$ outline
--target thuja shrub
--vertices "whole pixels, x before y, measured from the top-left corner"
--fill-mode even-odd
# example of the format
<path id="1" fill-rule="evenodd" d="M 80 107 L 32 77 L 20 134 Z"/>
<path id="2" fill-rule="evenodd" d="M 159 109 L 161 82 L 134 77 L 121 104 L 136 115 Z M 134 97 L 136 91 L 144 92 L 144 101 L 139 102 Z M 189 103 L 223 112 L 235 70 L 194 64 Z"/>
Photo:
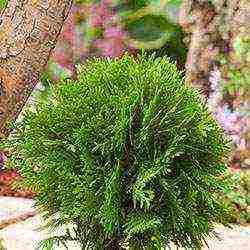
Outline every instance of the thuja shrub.
<path id="1" fill-rule="evenodd" d="M 199 92 L 191 87 L 184 85 L 182 74 L 168 58 L 160 58 L 148 57 L 144 54 L 135 59 L 127 54 L 120 59 L 103 59 L 95 58 L 87 61 L 85 65 L 79 67 L 78 77 L 76 81 L 66 80 L 53 90 L 53 94 L 48 103 L 43 103 L 37 106 L 36 112 L 26 112 L 23 120 L 16 124 L 16 134 L 11 137 L 12 161 L 17 167 L 24 178 L 23 184 L 37 193 L 36 204 L 44 213 L 45 218 L 52 217 L 49 227 L 54 228 L 69 223 L 70 228 L 65 235 L 48 239 L 45 243 L 71 240 L 79 243 L 83 249 L 160 249 L 172 242 L 179 246 L 199 248 L 203 245 L 205 238 L 213 232 L 214 223 L 228 223 L 230 209 L 218 199 L 216 193 L 228 189 L 221 177 L 227 168 L 225 163 L 228 153 L 228 141 L 223 132 L 209 112 Z"/>

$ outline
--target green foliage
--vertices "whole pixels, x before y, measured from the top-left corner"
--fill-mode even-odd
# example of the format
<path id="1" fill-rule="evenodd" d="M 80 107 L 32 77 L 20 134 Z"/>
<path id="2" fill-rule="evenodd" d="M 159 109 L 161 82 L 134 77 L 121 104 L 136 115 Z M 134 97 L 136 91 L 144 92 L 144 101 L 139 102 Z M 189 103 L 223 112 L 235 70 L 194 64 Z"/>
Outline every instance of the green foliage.
<path id="1" fill-rule="evenodd" d="M 185 66 L 187 55 L 188 50 L 186 46 L 183 42 L 184 36 L 185 36 L 181 28 L 176 28 L 175 32 L 172 35 L 172 37 L 170 41 L 166 42 L 162 47 L 154 49 L 148 49 L 147 52 L 149 54 L 153 54 L 153 53 L 158 57 L 162 57 L 167 55 L 169 57 L 174 61 L 177 61 L 178 66 L 183 67 Z M 144 50 L 140 50 L 139 53 L 143 53 Z"/>
<path id="2" fill-rule="evenodd" d="M 245 36 L 247 37 L 238 37 L 234 40 L 233 47 L 235 51 L 235 60 L 236 58 L 238 62 L 238 66 L 236 63 L 236 65 L 232 64 L 227 56 L 221 55 L 220 61 L 222 65 L 226 65 L 227 67 L 229 64 L 228 73 L 228 79 L 226 82 L 222 82 L 222 90 L 224 93 L 228 92 L 229 94 L 234 95 L 239 92 L 242 100 L 248 100 L 250 95 L 250 81 L 249 83 L 250 75 L 249 65 L 250 57 L 250 37 Z"/>
<path id="3" fill-rule="evenodd" d="M 204 240 L 212 231 L 214 222 L 228 224 L 230 208 L 219 200 L 215 192 L 227 189 L 227 185 L 219 178 L 226 170 L 225 160 L 228 153 L 228 142 L 219 126 L 209 112 L 199 92 L 191 87 L 184 85 L 183 76 L 168 58 L 155 58 L 144 54 L 136 59 L 126 54 L 120 59 L 107 59 L 93 58 L 80 67 L 77 81 L 66 80 L 58 87 L 53 89 L 53 96 L 48 103 L 41 103 L 35 112 L 27 111 L 23 120 L 16 124 L 16 132 L 10 139 L 12 163 L 18 168 L 24 178 L 23 184 L 37 192 L 36 204 L 45 214 L 45 218 L 54 218 L 51 228 L 70 223 L 74 228 L 63 237 L 54 238 L 46 242 L 77 240 L 83 249 L 111 249 L 118 246 L 133 249 L 160 249 L 172 241 L 178 245 L 200 249 Z"/>
<path id="4" fill-rule="evenodd" d="M 150 41 L 159 39 L 166 31 L 175 30 L 173 26 L 167 22 L 167 21 L 164 17 L 164 16 L 157 15 L 153 15 L 149 14 L 144 16 L 139 19 L 132 22 L 130 22 L 126 25 L 126 29 L 130 31 L 130 36 L 135 39 L 140 40 Z"/>
<path id="5" fill-rule="evenodd" d="M 0 250 L 6 250 L 6 248 L 4 246 L 3 239 L 0 239 Z"/>
<path id="6" fill-rule="evenodd" d="M 228 190 L 227 191 L 227 192 L 221 194 L 221 199 L 225 200 L 228 203 L 233 207 L 233 213 L 232 222 L 240 223 L 242 224 L 246 223 L 250 223 L 250 172 L 240 172 L 236 173 L 231 173 L 228 177 L 230 181 L 233 188 Z"/>
<path id="7" fill-rule="evenodd" d="M 181 36 L 180 27 L 177 19 L 181 1 L 169 1 L 165 0 L 161 1 L 150 0 L 148 1 L 132 1 L 125 4 L 121 4 L 120 8 L 119 8 L 122 19 L 122 24 L 127 32 L 129 38 L 129 42 L 137 48 L 159 48 L 163 46 L 166 42 L 171 43 L 174 41 L 177 36 Z"/>
<path id="8" fill-rule="evenodd" d="M 8 1 L 9 0 L 0 0 L 0 11 L 2 9 L 7 5 Z"/>
<path id="9" fill-rule="evenodd" d="M 56 83 L 54 83 L 50 74 L 46 71 L 47 72 L 43 72 L 40 77 L 40 81 L 43 88 L 42 90 L 37 91 L 37 93 L 35 93 L 33 92 L 35 98 L 39 100 L 39 102 L 47 102 L 49 97 L 50 97 L 52 93 L 52 89 L 51 86 Z"/>

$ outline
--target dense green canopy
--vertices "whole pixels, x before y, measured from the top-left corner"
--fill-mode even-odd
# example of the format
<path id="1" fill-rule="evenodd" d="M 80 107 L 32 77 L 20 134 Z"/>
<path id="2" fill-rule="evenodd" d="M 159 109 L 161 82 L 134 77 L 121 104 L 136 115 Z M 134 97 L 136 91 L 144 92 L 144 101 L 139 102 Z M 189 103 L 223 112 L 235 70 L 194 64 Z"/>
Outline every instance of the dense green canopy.
<path id="1" fill-rule="evenodd" d="M 81 244 L 83 248 L 98 249 L 108 248 L 111 241 L 135 249 L 159 249 L 172 241 L 180 245 L 199 248 L 213 227 L 214 222 L 228 222 L 228 207 L 217 200 L 216 192 L 227 188 L 219 178 L 226 169 L 225 160 L 228 153 L 228 142 L 219 126 L 211 115 L 198 91 L 191 87 L 184 85 L 182 74 L 168 58 L 156 58 L 143 55 L 136 58 L 126 55 L 119 59 L 105 59 L 95 58 L 80 67 L 77 81 L 67 80 L 54 90 L 53 98 L 47 103 L 38 105 L 36 112 L 27 112 L 23 120 L 17 126 L 16 134 L 12 138 L 12 157 L 24 178 L 24 184 L 30 187 L 38 193 L 36 200 L 38 206 L 49 215 L 54 214 L 59 215 L 52 226 L 56 226 L 67 221 L 73 223 L 75 227 L 74 236 Z"/>

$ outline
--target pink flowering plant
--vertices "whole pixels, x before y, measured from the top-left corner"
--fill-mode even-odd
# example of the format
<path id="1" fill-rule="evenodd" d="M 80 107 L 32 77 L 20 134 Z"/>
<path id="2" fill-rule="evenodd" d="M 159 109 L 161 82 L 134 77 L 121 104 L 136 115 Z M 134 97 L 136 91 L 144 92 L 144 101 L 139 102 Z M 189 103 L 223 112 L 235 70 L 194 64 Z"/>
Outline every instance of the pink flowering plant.
<path id="1" fill-rule="evenodd" d="M 158 3 L 154 1 L 126 1 L 122 2 L 113 0 L 89 1 L 84 1 L 75 1 L 72 7 L 71 12 L 63 29 L 55 50 L 52 56 L 47 70 L 54 80 L 76 76 L 76 65 L 88 58 L 92 56 L 109 57 L 120 57 L 126 51 L 133 53 L 138 49 L 145 47 L 150 48 L 159 48 L 172 39 L 176 41 L 176 33 L 181 34 L 178 28 L 176 15 L 171 15 L 172 11 L 178 12 L 181 1 L 169 1 L 165 0 Z M 148 36 L 154 33 L 157 39 L 151 41 Z"/>

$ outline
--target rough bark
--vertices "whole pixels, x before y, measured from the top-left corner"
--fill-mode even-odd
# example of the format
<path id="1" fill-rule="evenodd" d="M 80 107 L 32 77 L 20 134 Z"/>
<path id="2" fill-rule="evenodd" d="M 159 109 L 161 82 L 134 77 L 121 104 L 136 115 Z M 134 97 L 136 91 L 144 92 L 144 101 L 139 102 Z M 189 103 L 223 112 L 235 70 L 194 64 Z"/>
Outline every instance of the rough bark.
<path id="1" fill-rule="evenodd" d="M 210 73 L 216 63 L 216 57 L 221 49 L 222 45 L 226 46 L 226 42 L 221 39 L 220 33 L 218 29 L 218 24 L 220 24 L 220 13 L 216 13 L 215 6 L 210 4 L 206 1 L 184 0 L 182 6 L 180 16 L 180 23 L 184 29 L 190 36 L 189 38 L 190 40 L 188 56 L 186 64 L 186 83 L 198 86 L 204 93 L 208 97 L 210 89 L 209 79 Z M 220 5 L 225 1 L 221 0 Z"/>
<path id="2" fill-rule="evenodd" d="M 16 119 L 32 90 L 38 81 L 40 73 L 44 70 L 51 52 L 55 46 L 59 34 L 70 9 L 72 0 L 10 0 L 6 8 L 0 11 L 0 138 L 5 137 L 9 132 L 7 125 L 8 122 Z"/>
<path id="3" fill-rule="evenodd" d="M 210 89 L 210 82 L 209 80 L 211 73 L 216 67 L 221 66 L 220 61 L 220 55 L 228 56 L 231 63 L 234 64 L 235 52 L 233 43 L 240 33 L 244 32 L 244 36 L 249 36 L 249 28 L 250 4 L 248 0 L 218 0 L 214 1 L 200 0 L 183 0 L 180 16 L 180 23 L 189 36 L 189 47 L 188 58 L 186 64 L 186 83 L 198 86 L 205 91 L 205 93 L 208 97 Z M 225 73 L 223 78 L 226 78 Z"/>
<path id="4" fill-rule="evenodd" d="M 244 116 L 240 125 L 243 127 L 240 136 L 240 142 L 235 154 L 240 154 L 243 159 L 244 164 L 250 166 L 250 130 L 249 126 L 250 122 L 250 87 L 249 83 L 250 67 L 250 4 L 249 0 L 215 0 L 211 1 L 203 0 L 183 0 L 180 15 L 180 24 L 188 34 L 189 50 L 186 65 L 186 83 L 194 85 L 201 89 L 205 96 L 209 99 L 215 90 L 212 86 L 216 80 L 221 88 L 227 89 L 228 86 L 234 84 L 236 91 L 226 91 L 220 94 L 225 96 L 220 97 L 220 102 L 217 103 L 218 106 L 227 106 L 232 112 L 239 113 L 244 109 Z M 237 75 L 241 82 L 237 84 L 237 80 L 233 75 Z M 243 81 L 245 81 L 245 87 L 240 86 Z M 239 42 L 242 47 L 239 49 Z M 214 77 L 215 73 L 218 76 Z"/>

